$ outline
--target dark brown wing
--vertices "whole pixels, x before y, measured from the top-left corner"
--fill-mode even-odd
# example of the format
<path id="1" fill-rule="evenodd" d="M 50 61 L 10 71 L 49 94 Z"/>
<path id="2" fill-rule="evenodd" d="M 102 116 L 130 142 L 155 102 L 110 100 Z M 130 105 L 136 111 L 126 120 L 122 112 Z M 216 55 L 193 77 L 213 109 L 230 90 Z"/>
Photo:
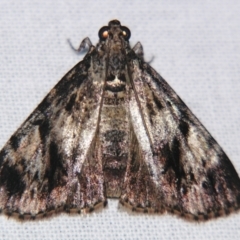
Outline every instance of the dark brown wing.
<path id="1" fill-rule="evenodd" d="M 136 154 L 132 154 L 132 161 L 129 165 L 125 185 L 125 191 L 121 198 L 121 202 L 126 202 L 133 207 L 148 210 L 177 212 L 184 216 L 189 216 L 197 219 L 214 217 L 238 208 L 240 204 L 240 180 L 237 173 L 229 159 L 218 144 L 161 76 L 154 71 L 150 66 L 132 55 L 129 63 L 132 83 L 134 89 L 131 94 L 130 107 L 133 129 L 135 136 L 134 145 Z"/>
<path id="2" fill-rule="evenodd" d="M 62 207 L 68 209 L 91 209 L 95 204 L 106 201 L 102 190 L 91 192 L 91 185 L 101 185 L 99 189 L 103 189 L 102 184 L 103 184 L 100 160 L 95 156 L 94 147 L 96 143 L 95 136 L 97 130 L 100 107 L 103 90 L 105 69 L 104 65 L 106 61 L 95 61 L 97 54 L 93 54 L 94 48 L 92 47 L 91 51 L 85 56 L 84 60 L 79 63 L 63 77 L 63 79 L 56 85 L 28 118 L 9 140 L 0 153 L 0 208 L 8 214 L 16 213 L 24 217 L 27 215 L 34 217 L 41 213 L 44 214 L 48 212 Z"/>

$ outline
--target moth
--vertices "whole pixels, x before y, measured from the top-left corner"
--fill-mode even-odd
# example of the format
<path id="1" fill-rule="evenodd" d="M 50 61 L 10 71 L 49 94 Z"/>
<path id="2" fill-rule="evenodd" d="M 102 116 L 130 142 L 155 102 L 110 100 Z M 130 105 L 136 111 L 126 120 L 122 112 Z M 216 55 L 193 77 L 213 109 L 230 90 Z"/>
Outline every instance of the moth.
<path id="1" fill-rule="evenodd" d="M 119 198 L 121 204 L 137 211 L 162 213 L 166 212 L 175 213 L 187 219 L 205 220 L 229 213 L 240 208 L 240 179 L 232 164 L 222 149 L 174 91 L 166 82 L 143 58 L 143 49 L 139 41 L 132 49 L 129 44 L 130 30 L 126 27 L 122 26 L 118 20 L 113 20 L 99 30 L 99 43 L 94 47 L 88 37 L 84 39 L 77 51 L 89 48 L 83 60 L 70 70 L 49 93 L 9 140 L 0 152 L 0 208 L 4 213 L 22 218 L 34 218 L 58 211 L 75 212 L 92 212 L 95 208 L 107 205 L 107 198 Z"/>

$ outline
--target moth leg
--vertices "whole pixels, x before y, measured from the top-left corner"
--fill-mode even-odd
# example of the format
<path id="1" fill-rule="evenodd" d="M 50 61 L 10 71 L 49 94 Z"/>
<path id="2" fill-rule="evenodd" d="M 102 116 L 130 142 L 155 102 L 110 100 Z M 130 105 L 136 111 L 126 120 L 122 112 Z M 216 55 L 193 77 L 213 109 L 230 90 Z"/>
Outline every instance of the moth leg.
<path id="1" fill-rule="evenodd" d="M 77 49 L 73 46 L 70 40 L 71 39 L 67 39 L 68 42 L 70 46 L 75 52 L 79 53 L 84 51 L 88 49 L 90 49 L 90 48 L 92 45 L 91 40 L 87 37 L 84 39 L 83 39 L 80 45 Z"/>
<path id="2" fill-rule="evenodd" d="M 132 49 L 139 58 L 143 60 L 144 52 L 143 51 L 143 47 L 141 43 L 139 42 L 137 42 L 133 48 L 134 49 Z"/>
<path id="3" fill-rule="evenodd" d="M 139 42 L 137 42 L 133 48 L 132 50 L 133 50 L 138 57 L 142 60 L 144 60 L 144 56 L 143 47 L 141 43 Z M 150 60 L 146 62 L 149 64 L 153 62 L 154 58 L 154 56 L 152 56 Z"/>

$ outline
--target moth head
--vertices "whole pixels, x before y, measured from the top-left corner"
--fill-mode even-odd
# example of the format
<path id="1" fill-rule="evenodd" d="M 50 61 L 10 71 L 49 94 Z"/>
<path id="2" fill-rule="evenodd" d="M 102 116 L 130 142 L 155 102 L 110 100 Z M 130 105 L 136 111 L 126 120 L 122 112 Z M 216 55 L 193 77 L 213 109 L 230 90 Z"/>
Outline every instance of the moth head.
<path id="1" fill-rule="evenodd" d="M 116 20 L 113 20 L 109 22 L 108 26 L 105 26 L 100 29 L 98 34 L 101 41 L 105 41 L 108 37 L 112 37 L 113 35 L 113 34 L 117 33 L 124 38 L 124 40 L 128 41 L 131 35 L 131 34 L 130 30 L 126 27 L 121 25 L 120 21 Z"/>

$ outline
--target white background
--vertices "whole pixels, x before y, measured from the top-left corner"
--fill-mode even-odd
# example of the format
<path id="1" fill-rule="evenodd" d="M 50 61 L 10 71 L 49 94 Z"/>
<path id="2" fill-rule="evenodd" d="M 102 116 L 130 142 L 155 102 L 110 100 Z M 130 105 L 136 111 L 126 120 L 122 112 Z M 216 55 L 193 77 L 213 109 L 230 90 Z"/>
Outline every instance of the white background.
<path id="1" fill-rule="evenodd" d="M 237 170 L 240 174 L 240 93 L 240 0 L 203 0 L 199 1 L 185 0 L 157 0 L 153 1 L 147 0 L 96 1 L 90 0 L 61 0 L 57 1 L 43 0 L 0 0 L 0 146 L 2 147 L 11 135 L 63 75 L 78 62 L 82 59 L 83 55 L 76 55 L 65 41 L 69 37 L 76 48 L 84 37 L 89 36 L 94 45 L 98 40 L 98 29 L 113 19 L 119 19 L 123 25 L 128 26 L 132 32 L 131 45 L 140 40 L 144 48 L 146 61 L 155 58 L 151 64 L 170 84 L 198 117 L 217 140 L 229 156 Z M 170 215 L 154 215 L 130 214 L 126 211 L 118 210 L 118 200 L 110 200 L 108 208 L 102 211 L 85 216 L 71 216 L 64 214 L 45 220 L 20 223 L 13 219 L 0 215 L 0 239 L 124 239 L 240 239 L 240 213 L 201 224 L 191 223 Z"/>

